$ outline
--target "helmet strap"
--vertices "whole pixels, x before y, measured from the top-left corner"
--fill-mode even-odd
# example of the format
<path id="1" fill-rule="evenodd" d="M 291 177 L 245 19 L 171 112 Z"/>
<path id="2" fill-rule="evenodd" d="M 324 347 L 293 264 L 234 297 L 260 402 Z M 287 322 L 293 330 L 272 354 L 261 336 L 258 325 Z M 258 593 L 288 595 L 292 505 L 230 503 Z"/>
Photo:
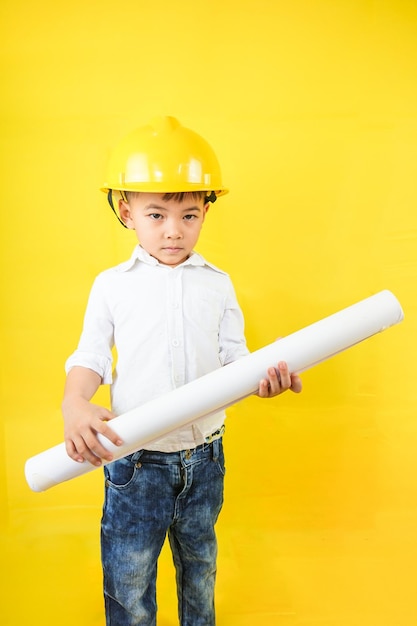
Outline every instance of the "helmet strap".
<path id="1" fill-rule="evenodd" d="M 214 203 L 217 199 L 217 197 L 214 191 L 211 191 L 211 193 L 205 197 L 205 203 L 209 202 Z"/>
<path id="2" fill-rule="evenodd" d="M 124 228 L 127 228 L 126 224 L 123 222 L 115 209 L 113 202 L 112 194 L 112 190 L 111 189 L 108 191 L 107 198 L 110 206 L 117 218 Z"/>

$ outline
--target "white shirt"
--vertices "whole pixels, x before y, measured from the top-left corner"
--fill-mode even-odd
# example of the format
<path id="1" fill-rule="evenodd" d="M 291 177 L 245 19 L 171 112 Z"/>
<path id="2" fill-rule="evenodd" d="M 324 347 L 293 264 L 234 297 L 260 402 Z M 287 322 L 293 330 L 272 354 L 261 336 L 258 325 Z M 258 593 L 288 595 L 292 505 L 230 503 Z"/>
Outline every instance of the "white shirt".
<path id="1" fill-rule="evenodd" d="M 75 366 L 83 366 L 98 373 L 104 384 L 111 384 L 112 411 L 119 415 L 248 354 L 244 334 L 243 317 L 229 276 L 195 253 L 175 269 L 161 264 L 138 245 L 128 261 L 99 274 L 92 287 L 85 316 L 83 330 L 77 350 L 66 361 L 66 372 Z M 206 437 L 221 427 L 225 418 L 224 412 L 220 412 L 177 430 L 147 445 L 147 449 L 169 452 L 193 448 L 203 443 Z M 117 362 L 113 373 L 113 360 Z"/>

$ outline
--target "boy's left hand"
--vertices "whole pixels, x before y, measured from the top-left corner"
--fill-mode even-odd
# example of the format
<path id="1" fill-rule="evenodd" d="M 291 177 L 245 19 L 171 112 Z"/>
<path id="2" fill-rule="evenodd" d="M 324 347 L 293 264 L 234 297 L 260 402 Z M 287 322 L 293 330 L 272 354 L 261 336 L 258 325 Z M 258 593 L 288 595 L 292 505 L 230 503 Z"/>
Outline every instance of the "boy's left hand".
<path id="1" fill-rule="evenodd" d="M 286 363 L 282 361 L 278 363 L 277 368 L 273 367 L 268 368 L 267 374 L 267 378 L 261 380 L 259 384 L 257 395 L 262 398 L 271 398 L 280 394 L 289 389 L 298 394 L 302 389 L 302 382 L 299 376 L 295 374 L 290 374 Z"/>

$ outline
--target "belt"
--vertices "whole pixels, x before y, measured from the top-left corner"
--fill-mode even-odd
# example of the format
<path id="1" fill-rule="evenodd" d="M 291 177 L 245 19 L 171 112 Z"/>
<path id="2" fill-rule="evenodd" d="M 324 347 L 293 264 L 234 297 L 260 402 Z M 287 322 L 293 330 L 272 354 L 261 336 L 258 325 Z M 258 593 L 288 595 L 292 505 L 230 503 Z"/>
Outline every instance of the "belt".
<path id="1" fill-rule="evenodd" d="M 209 444 L 218 439 L 222 437 L 225 431 L 225 425 L 223 424 L 219 429 L 206 437 L 205 438 L 205 443 Z"/>

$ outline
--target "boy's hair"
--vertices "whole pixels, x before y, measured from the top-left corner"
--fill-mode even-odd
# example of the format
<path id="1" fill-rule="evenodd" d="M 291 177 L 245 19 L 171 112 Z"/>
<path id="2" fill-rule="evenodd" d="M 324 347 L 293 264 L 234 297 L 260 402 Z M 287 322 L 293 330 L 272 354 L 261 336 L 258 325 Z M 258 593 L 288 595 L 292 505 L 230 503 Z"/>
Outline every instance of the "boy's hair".
<path id="1" fill-rule="evenodd" d="M 182 202 L 187 197 L 191 197 L 196 201 L 203 199 L 204 203 L 210 202 L 212 203 L 216 201 L 216 194 L 213 190 L 209 194 L 205 191 L 190 191 L 186 192 L 168 192 L 163 194 L 163 199 L 166 201 L 173 200 L 177 202 Z M 109 188 L 107 198 L 111 208 L 121 225 L 125 228 L 127 228 L 126 224 L 121 220 L 115 208 L 112 193 L 112 189 Z M 117 190 L 125 202 L 129 202 L 129 199 L 135 197 L 144 192 L 134 191 L 129 191 Z"/>
<path id="2" fill-rule="evenodd" d="M 207 192 L 203 191 L 189 191 L 187 192 L 168 192 L 163 195 L 163 200 L 166 201 L 174 200 L 175 201 L 181 203 L 185 198 L 190 197 L 194 200 L 199 200 L 203 199 L 205 202 L 207 197 Z M 142 192 L 132 191 L 126 191 L 125 194 L 128 202 L 132 198 L 136 197 Z"/>

